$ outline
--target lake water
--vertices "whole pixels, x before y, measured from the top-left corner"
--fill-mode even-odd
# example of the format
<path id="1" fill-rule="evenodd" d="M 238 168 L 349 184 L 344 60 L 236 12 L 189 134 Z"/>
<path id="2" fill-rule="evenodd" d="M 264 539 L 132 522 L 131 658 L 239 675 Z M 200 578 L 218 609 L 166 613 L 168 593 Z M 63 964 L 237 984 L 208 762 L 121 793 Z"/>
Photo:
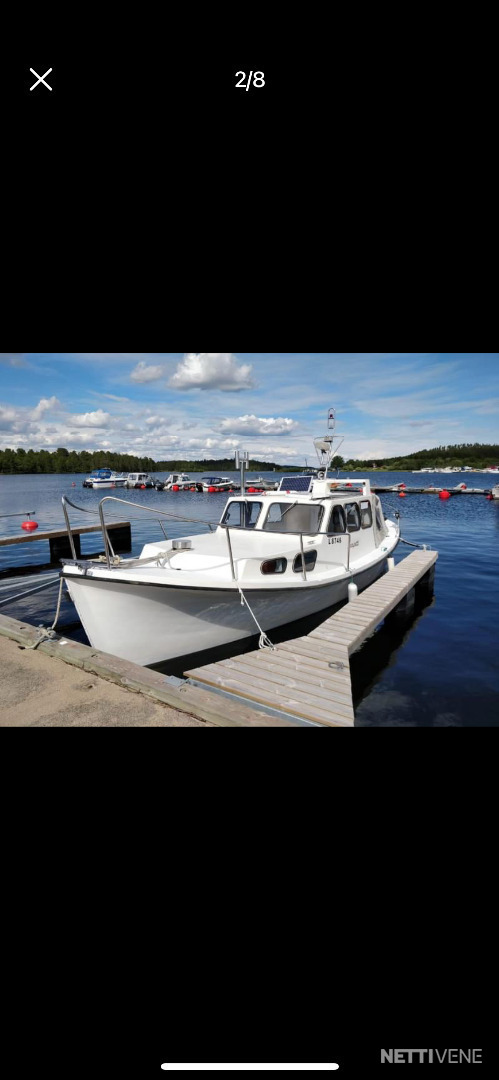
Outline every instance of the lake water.
<path id="1" fill-rule="evenodd" d="M 499 622 L 499 502 L 488 501 L 484 496 L 464 495 L 441 501 L 437 495 L 409 495 L 403 500 L 393 493 L 380 495 L 386 516 L 401 512 L 401 536 L 414 543 L 425 543 L 438 551 L 434 597 L 403 630 L 396 632 L 382 625 L 351 660 L 357 726 L 491 726 L 499 724 L 499 655 L 497 637 Z M 85 509 L 96 509 L 104 493 L 82 488 L 82 475 L 0 475 L 0 535 L 19 535 L 22 518 L 1 516 L 34 510 L 40 531 L 63 526 L 61 499 L 63 493 Z M 132 521 L 132 553 L 137 556 L 145 542 L 163 537 L 155 516 L 140 511 L 140 506 L 152 506 L 176 514 L 217 522 L 225 505 L 227 495 L 127 490 L 112 492 L 134 504 L 134 513 L 117 503 L 105 518 Z M 473 488 L 490 488 L 494 482 L 492 474 L 425 474 L 365 472 L 374 485 L 385 486 L 402 482 L 414 487 L 430 485 L 452 487 L 462 482 Z M 0 607 L 0 611 L 10 617 L 48 626 L 54 621 L 58 590 L 56 581 L 51 588 Z M 0 572 L 15 567 L 49 563 L 48 540 L 0 548 Z M 55 569 L 41 571 L 39 577 L 0 577 L 0 599 L 4 599 L 58 575 Z M 70 599 L 63 600 L 58 628 L 73 638 L 87 642 Z M 206 531 L 205 525 L 170 521 L 166 527 L 169 537 Z M 98 532 L 81 537 L 82 556 L 103 549 Z M 304 621 L 270 638 L 293 637 L 308 631 Z M 89 515 L 71 511 L 72 524 L 90 524 Z M 400 543 L 395 556 L 397 562 L 412 549 Z M 182 674 L 175 663 L 163 666 L 168 674 Z M 243 644 L 245 649 L 255 648 L 255 639 Z M 270 480 L 279 479 L 278 474 L 263 473 Z M 233 652 L 244 651 L 240 642 Z M 194 480 L 204 474 L 190 474 Z"/>

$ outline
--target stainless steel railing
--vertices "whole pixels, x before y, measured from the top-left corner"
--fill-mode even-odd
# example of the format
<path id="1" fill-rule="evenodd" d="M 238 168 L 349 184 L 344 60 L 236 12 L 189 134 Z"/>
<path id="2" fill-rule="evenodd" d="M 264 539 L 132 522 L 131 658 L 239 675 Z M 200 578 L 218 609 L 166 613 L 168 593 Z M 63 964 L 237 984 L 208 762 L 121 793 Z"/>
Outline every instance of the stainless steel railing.
<path id="1" fill-rule="evenodd" d="M 348 573 L 350 570 L 350 560 L 351 536 L 349 532 L 345 533 L 316 533 L 318 534 L 303 533 L 290 531 L 285 534 L 287 536 L 298 536 L 300 543 L 302 565 L 302 576 L 303 580 L 308 581 L 307 576 L 303 538 L 313 535 L 320 537 L 338 537 L 347 539 L 348 543 L 347 550 L 347 563 L 341 563 Z M 230 528 L 236 529 L 239 532 L 248 532 L 253 534 L 256 532 L 277 535 L 278 531 L 249 528 L 220 524 L 219 527 L 226 530 L 227 539 L 231 569 L 232 579 L 237 581 L 237 576 L 235 570 L 235 564 L 249 557 L 244 555 L 241 559 L 234 560 L 233 556 L 232 545 L 230 539 Z M 266 558 L 275 558 L 279 556 L 269 556 Z"/>
<path id="2" fill-rule="evenodd" d="M 187 518 L 146 506 L 113 496 L 106 496 L 100 502 L 97 510 L 79 506 L 73 502 L 66 496 L 62 496 L 62 503 L 64 516 L 72 553 L 73 559 L 77 558 L 67 507 L 67 505 L 81 512 L 99 515 L 100 519 L 108 568 L 110 568 L 110 550 L 113 558 L 115 557 L 104 518 L 103 503 L 109 501 L 120 502 L 130 508 L 137 508 L 140 512 L 145 511 L 158 515 L 180 521 L 188 521 L 207 525 L 211 532 L 219 523 L 209 522 L 203 519 Z M 168 537 L 159 518 L 157 520 L 167 541 Z M 139 517 L 130 513 L 130 517 Z"/>
<path id="3" fill-rule="evenodd" d="M 104 504 L 111 501 L 123 504 L 130 508 L 136 506 L 140 513 L 144 511 L 177 521 L 197 523 L 207 526 L 211 533 L 214 528 L 220 527 L 226 531 L 227 544 L 232 580 L 237 581 L 236 564 L 249 556 L 234 559 L 232 543 L 230 533 L 232 528 L 238 532 L 278 534 L 278 530 L 264 530 L 211 522 L 204 519 L 190 518 L 176 515 L 150 507 L 143 506 L 115 496 L 105 496 L 100 502 L 97 510 L 81 507 L 74 503 L 66 496 L 62 496 L 62 505 L 72 553 L 73 559 L 77 559 L 67 508 L 69 506 L 82 512 L 99 515 L 103 536 L 107 566 L 111 569 L 111 558 L 115 556 L 108 533 L 104 516 Z M 303 538 L 315 535 L 319 537 L 335 537 L 347 540 L 347 563 L 341 563 L 348 573 L 350 568 L 351 534 L 327 532 L 314 534 L 290 531 L 285 533 L 286 537 L 295 536 L 299 538 L 301 557 L 301 571 L 303 580 L 308 581 Z M 168 538 L 161 521 L 157 519 L 166 540 Z"/>

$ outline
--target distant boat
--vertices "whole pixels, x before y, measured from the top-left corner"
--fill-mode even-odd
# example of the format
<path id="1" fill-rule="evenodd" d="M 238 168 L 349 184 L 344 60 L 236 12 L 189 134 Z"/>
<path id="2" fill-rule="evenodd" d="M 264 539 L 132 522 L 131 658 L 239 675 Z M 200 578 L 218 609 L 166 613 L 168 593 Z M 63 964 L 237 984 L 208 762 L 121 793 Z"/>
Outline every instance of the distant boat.
<path id="1" fill-rule="evenodd" d="M 154 488 L 154 480 L 146 473 L 136 472 L 127 474 L 125 481 L 126 486 L 129 488 Z"/>
<path id="2" fill-rule="evenodd" d="M 191 486 L 191 481 L 189 475 L 182 472 L 174 472 L 168 477 L 160 487 L 159 481 L 156 485 L 157 490 L 163 490 L 168 491 L 177 486 L 181 489 Z"/>
<path id="3" fill-rule="evenodd" d="M 117 487 L 125 487 L 126 483 L 126 474 L 113 472 L 111 469 L 103 468 L 93 472 L 83 483 L 83 487 L 92 488 L 95 490 L 106 489 L 111 489 Z"/>

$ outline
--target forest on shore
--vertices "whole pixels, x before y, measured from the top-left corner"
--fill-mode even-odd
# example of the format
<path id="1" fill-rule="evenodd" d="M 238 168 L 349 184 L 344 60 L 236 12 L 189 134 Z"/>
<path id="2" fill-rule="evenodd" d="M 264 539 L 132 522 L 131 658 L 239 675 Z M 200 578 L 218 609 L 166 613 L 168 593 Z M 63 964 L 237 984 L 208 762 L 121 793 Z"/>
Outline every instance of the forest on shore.
<path id="1" fill-rule="evenodd" d="M 88 475 L 95 469 L 108 467 L 117 472 L 169 472 L 174 471 L 216 473 L 235 472 L 234 458 L 191 460 L 168 460 L 156 461 L 150 457 L 143 457 L 106 451 L 77 451 L 59 448 L 54 451 L 17 448 L 0 450 L 0 474 L 35 474 L 84 473 Z M 499 445 L 471 443 L 434 448 L 396 457 L 381 459 L 345 459 L 338 455 L 332 461 L 331 468 L 352 471 L 363 471 L 375 468 L 390 471 L 400 471 L 425 468 L 434 468 L 466 465 L 481 468 L 499 464 Z M 302 472 L 306 464 L 292 466 L 253 459 L 248 464 L 249 471 Z"/>

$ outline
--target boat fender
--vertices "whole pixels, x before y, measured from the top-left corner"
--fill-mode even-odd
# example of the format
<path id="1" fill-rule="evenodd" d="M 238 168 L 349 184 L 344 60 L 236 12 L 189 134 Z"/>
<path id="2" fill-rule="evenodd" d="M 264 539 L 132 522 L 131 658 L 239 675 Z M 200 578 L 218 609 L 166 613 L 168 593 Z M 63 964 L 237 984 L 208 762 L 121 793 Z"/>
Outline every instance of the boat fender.
<path id="1" fill-rule="evenodd" d="M 30 520 L 23 522 L 21 526 L 23 530 L 30 532 L 34 531 L 39 527 L 37 522 L 30 519 Z"/>
<path id="2" fill-rule="evenodd" d="M 443 490 L 439 492 L 439 497 L 441 500 L 445 500 L 450 498 L 450 494 L 447 490 Z"/>

